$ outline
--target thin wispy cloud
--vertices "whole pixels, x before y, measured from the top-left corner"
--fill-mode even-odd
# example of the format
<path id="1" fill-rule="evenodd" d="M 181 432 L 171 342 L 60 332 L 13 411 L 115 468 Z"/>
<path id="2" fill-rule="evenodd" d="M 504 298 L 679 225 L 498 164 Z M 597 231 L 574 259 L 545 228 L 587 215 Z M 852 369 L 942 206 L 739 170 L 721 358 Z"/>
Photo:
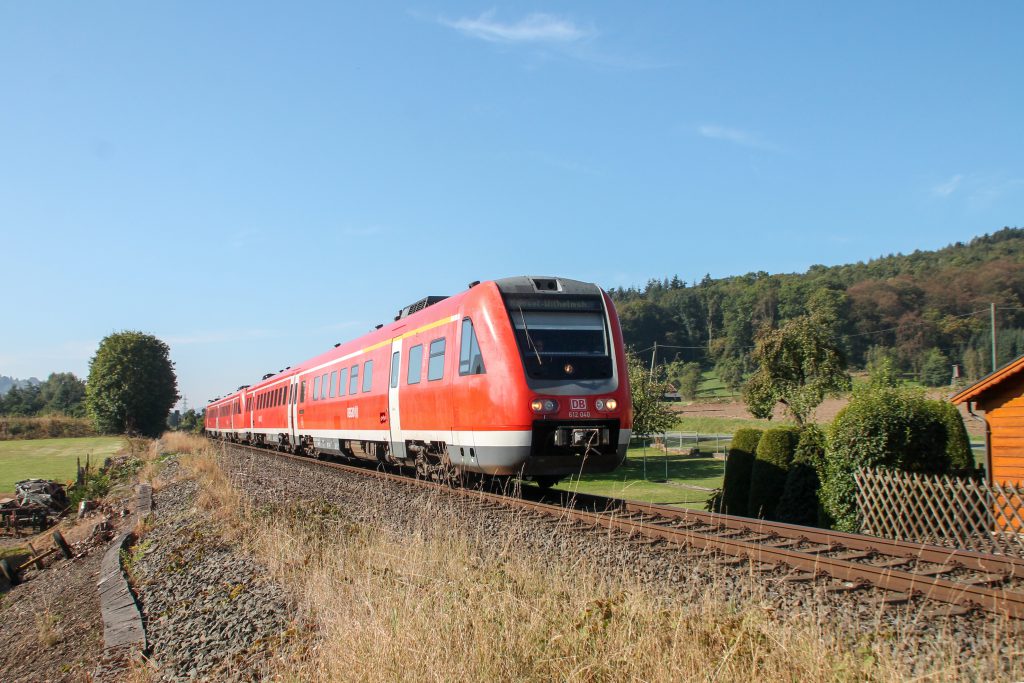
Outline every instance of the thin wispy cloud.
<path id="1" fill-rule="evenodd" d="M 979 181 L 969 196 L 969 203 L 976 208 L 987 209 L 1007 195 L 1019 194 L 1024 193 L 1024 178 L 999 179 L 1001 180 L 989 179 Z"/>
<path id="2" fill-rule="evenodd" d="M 938 197 L 947 197 L 954 193 L 961 185 L 964 179 L 964 175 L 960 174 L 956 174 L 946 181 L 938 184 L 931 188 L 931 195 Z"/>
<path id="3" fill-rule="evenodd" d="M 704 138 L 728 142 L 740 146 L 769 151 L 777 151 L 781 148 L 774 144 L 749 131 L 715 124 L 704 124 L 697 127 L 697 133 Z"/>
<path id="4" fill-rule="evenodd" d="M 1024 178 L 978 173 L 956 174 L 927 188 L 927 193 L 938 201 L 959 199 L 972 209 L 983 210 L 990 208 L 1005 197 L 1024 192 Z"/>
<path id="5" fill-rule="evenodd" d="M 490 42 L 502 43 L 567 44 L 581 41 L 594 35 L 594 31 L 580 26 L 571 20 L 544 13 L 533 13 L 515 22 L 504 22 L 497 20 L 495 11 L 491 10 L 473 18 L 465 17 L 453 20 L 443 18 L 439 20 L 441 24 L 474 38 Z"/>

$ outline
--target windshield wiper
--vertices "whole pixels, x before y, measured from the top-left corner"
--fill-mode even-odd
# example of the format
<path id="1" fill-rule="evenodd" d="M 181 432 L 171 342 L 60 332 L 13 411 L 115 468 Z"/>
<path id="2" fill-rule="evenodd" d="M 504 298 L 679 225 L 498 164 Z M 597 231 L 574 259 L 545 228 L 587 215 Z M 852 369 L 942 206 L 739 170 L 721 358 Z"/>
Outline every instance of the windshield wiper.
<path id="1" fill-rule="evenodd" d="M 529 332 L 527 323 L 520 305 L 518 308 L 526 337 L 529 347 L 533 349 L 539 365 L 543 364 L 539 351 L 532 341 Z"/>

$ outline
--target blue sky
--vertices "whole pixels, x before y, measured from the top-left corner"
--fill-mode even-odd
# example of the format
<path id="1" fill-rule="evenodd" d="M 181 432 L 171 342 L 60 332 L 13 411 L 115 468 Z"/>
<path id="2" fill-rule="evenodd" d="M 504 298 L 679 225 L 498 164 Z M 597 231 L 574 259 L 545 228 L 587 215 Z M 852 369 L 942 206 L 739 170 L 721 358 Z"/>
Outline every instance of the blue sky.
<path id="1" fill-rule="evenodd" d="M 700 3 L 370 3 L 162 2 L 0 2 L 0 243 L 8 296 L 0 345 L 0 374 L 24 377 L 69 369 L 83 376 L 99 340 L 111 331 L 139 328 L 170 343 L 182 391 L 192 405 L 365 332 L 423 295 L 454 293 L 471 281 L 520 274 L 557 274 L 615 287 L 677 274 L 688 280 L 753 271 L 788 272 L 943 245 L 1024 222 L 1024 88 L 1019 41 L 1024 9 L 1020 2 Z"/>

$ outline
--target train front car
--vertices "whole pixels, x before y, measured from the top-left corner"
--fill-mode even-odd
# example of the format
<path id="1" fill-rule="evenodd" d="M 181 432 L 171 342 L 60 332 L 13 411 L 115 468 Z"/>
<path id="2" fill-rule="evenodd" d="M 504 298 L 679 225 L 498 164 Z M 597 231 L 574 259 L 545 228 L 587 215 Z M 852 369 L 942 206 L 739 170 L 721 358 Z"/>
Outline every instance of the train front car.
<path id="1" fill-rule="evenodd" d="M 501 416 L 495 430 L 476 434 L 474 466 L 466 468 L 494 474 L 514 474 L 548 485 L 573 474 L 610 472 L 619 466 L 625 457 L 632 424 L 632 405 L 621 328 L 611 299 L 596 285 L 563 278 L 542 277 L 516 277 L 493 281 L 492 295 L 479 301 L 493 338 L 481 345 L 501 348 L 502 367 L 488 368 L 491 411 L 477 425 Z M 477 411 L 487 401 L 483 396 L 471 403 Z M 485 347 L 482 362 L 488 361 Z"/>

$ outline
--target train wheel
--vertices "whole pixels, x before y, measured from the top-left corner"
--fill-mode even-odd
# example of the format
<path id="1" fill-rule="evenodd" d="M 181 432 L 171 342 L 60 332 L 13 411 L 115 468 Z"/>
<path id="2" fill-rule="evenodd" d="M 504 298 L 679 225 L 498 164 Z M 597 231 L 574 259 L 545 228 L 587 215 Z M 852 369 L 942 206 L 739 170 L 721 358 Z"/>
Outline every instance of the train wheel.
<path id="1" fill-rule="evenodd" d="M 560 480 L 556 477 L 544 476 L 538 476 L 533 479 L 539 488 L 544 491 L 549 490 Z"/>

